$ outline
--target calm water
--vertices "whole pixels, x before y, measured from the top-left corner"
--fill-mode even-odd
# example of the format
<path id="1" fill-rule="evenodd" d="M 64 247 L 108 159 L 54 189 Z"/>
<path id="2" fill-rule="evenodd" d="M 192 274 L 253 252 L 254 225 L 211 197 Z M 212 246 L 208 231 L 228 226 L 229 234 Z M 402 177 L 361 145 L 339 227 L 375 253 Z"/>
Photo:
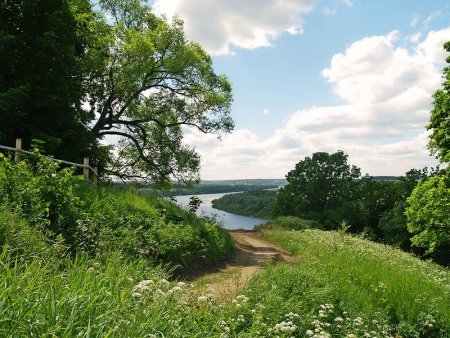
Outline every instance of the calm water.
<path id="1" fill-rule="evenodd" d="M 211 194 L 195 195 L 201 199 L 202 203 L 197 211 L 197 215 L 201 216 L 204 215 L 210 216 L 215 214 L 217 218 L 222 227 L 229 230 L 241 229 L 250 230 L 254 228 L 255 226 L 266 222 L 267 220 L 256 218 L 243 216 L 230 213 L 220 210 L 212 208 L 212 200 L 217 199 L 227 194 L 225 193 L 221 193 L 219 194 Z M 180 206 L 185 207 L 189 204 L 189 198 L 194 195 L 184 195 L 186 196 L 175 196 L 176 201 Z"/>

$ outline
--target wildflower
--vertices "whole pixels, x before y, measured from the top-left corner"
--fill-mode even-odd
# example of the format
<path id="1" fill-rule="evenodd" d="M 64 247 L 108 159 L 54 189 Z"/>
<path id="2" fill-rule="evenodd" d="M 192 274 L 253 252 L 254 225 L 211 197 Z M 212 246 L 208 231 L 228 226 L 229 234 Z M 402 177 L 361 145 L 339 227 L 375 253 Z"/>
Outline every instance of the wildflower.
<path id="1" fill-rule="evenodd" d="M 206 296 L 199 296 L 198 298 L 198 302 L 204 302 L 208 301 L 208 297 Z"/>
<path id="2" fill-rule="evenodd" d="M 341 317 L 336 317 L 335 320 L 335 322 L 340 323 L 344 321 L 345 320 Z"/>
<path id="3" fill-rule="evenodd" d="M 181 287 L 177 286 L 174 287 L 167 292 L 168 295 L 171 295 L 177 292 L 179 292 L 183 291 Z"/>
<path id="4" fill-rule="evenodd" d="M 314 332 L 311 330 L 307 330 L 306 333 L 306 335 L 310 337 L 314 335 Z"/>

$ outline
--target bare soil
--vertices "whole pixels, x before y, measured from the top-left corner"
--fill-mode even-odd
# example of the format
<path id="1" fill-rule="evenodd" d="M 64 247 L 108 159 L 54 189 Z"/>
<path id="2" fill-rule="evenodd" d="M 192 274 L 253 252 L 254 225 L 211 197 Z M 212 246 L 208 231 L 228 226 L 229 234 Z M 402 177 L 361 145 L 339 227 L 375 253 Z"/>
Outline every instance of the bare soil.
<path id="1" fill-rule="evenodd" d="M 234 239 L 236 248 L 233 258 L 225 265 L 216 269 L 215 271 L 206 271 L 192 278 L 194 282 L 201 284 L 207 284 L 216 299 L 228 300 L 234 297 L 238 292 L 249 280 L 253 275 L 261 271 L 264 265 L 270 263 L 289 263 L 294 261 L 294 257 L 281 248 L 273 244 L 262 239 L 257 231 L 229 231 Z"/>

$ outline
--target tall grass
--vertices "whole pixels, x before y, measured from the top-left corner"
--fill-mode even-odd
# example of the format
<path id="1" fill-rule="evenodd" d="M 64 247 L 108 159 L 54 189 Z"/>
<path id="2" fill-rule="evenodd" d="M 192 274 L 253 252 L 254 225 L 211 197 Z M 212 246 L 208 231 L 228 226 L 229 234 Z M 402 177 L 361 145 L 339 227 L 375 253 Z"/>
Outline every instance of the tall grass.
<path id="1" fill-rule="evenodd" d="M 221 303 L 214 299 L 207 287 L 175 281 L 170 282 L 164 269 L 150 265 L 146 260 L 131 260 L 116 251 L 93 259 L 85 254 L 62 258 L 56 256 L 40 257 L 23 253 L 19 256 L 16 249 L 4 244 L 0 258 L 0 337 L 15 337 L 53 336 L 62 337 L 314 337 L 448 337 L 449 331 L 448 299 L 449 295 L 449 272 L 431 263 L 421 261 L 396 250 L 345 235 L 314 230 L 300 231 L 268 231 L 263 236 L 279 243 L 297 255 L 298 264 L 269 266 L 250 282 L 231 303 Z"/>
<path id="2" fill-rule="evenodd" d="M 307 230 L 299 232 L 282 230 L 264 232 L 264 237 L 284 247 L 298 257 L 298 263 L 293 267 L 282 266 L 269 269 L 266 274 L 257 278 L 254 282 L 259 292 L 271 289 L 270 285 L 263 286 L 269 280 L 287 293 L 283 297 L 287 299 L 298 299 L 298 306 L 311 310 L 319 307 L 320 303 L 332 303 L 336 308 L 347 311 L 348 316 L 361 317 L 388 323 L 391 334 L 398 334 L 403 337 L 442 337 L 450 334 L 450 278 L 448 270 L 388 246 L 379 244 L 337 232 L 325 232 L 318 230 Z"/>

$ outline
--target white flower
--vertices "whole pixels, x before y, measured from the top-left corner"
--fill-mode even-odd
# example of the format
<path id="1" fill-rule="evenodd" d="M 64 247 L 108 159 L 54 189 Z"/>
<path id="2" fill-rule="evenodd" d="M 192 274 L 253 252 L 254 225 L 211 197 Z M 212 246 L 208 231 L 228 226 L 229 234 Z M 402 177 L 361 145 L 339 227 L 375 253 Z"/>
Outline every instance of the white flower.
<path id="1" fill-rule="evenodd" d="M 314 332 L 311 330 L 307 330 L 306 333 L 306 335 L 310 337 L 314 335 Z"/>

